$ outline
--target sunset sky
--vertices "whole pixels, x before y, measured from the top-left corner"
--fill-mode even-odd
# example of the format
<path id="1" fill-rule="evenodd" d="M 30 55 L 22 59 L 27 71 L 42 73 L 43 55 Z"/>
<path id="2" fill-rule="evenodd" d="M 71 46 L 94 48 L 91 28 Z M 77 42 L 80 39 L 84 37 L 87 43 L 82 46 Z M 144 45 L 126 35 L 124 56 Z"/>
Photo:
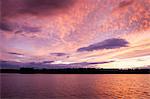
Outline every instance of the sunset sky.
<path id="1" fill-rule="evenodd" d="M 67 67 L 76 65 L 82 67 L 110 68 L 126 68 L 141 67 L 150 66 L 150 0 L 0 0 L 1 2 L 0 39 L 0 60 L 7 61 L 11 61 L 23 63 L 28 63 L 32 62 L 46 64 L 56 66 L 62 65 Z"/>

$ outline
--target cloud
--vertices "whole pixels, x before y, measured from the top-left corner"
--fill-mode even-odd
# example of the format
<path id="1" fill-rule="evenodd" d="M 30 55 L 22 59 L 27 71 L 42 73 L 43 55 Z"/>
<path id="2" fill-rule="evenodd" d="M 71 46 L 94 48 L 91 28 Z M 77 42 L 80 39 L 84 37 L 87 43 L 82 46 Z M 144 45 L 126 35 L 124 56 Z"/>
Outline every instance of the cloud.
<path id="1" fill-rule="evenodd" d="M 89 67 L 89 68 L 99 64 L 105 64 L 110 63 L 115 61 L 109 61 L 95 62 L 69 62 L 57 61 L 53 61 L 55 62 L 51 62 L 51 63 L 47 65 L 52 66 L 56 68 L 80 68 Z"/>
<path id="2" fill-rule="evenodd" d="M 41 32 L 41 28 L 39 27 L 30 26 L 21 24 L 11 23 L 13 22 L 9 22 L 3 21 L 5 22 L 0 22 L 0 30 L 10 32 L 14 32 L 16 34 L 25 32 L 26 33 L 32 32 L 31 33 Z"/>
<path id="3" fill-rule="evenodd" d="M 59 56 L 64 56 L 68 54 L 64 53 L 50 53 L 50 55 Z"/>
<path id="4" fill-rule="evenodd" d="M 114 49 L 122 47 L 127 47 L 128 42 L 126 40 L 118 38 L 110 38 L 112 39 L 107 39 L 101 42 L 90 45 L 86 47 L 82 47 L 76 50 L 79 52 L 86 51 L 91 51 L 105 49 Z"/>
<path id="5" fill-rule="evenodd" d="M 95 62 L 68 62 L 58 61 L 54 61 L 51 63 L 57 65 L 61 64 L 66 65 L 71 65 L 69 66 L 74 65 L 82 65 L 80 66 L 89 65 L 104 64 L 113 62 L 115 61 L 109 61 Z"/>
<path id="6" fill-rule="evenodd" d="M 13 28 L 8 24 L 4 22 L 0 22 L 0 30 L 7 31 L 13 31 Z"/>
<path id="7" fill-rule="evenodd" d="M 6 20 L 1 20 L 0 23 L 0 29 L 3 31 L 7 31 L 5 33 L 9 32 L 20 31 L 20 26 L 21 28 L 22 24 L 18 24 L 15 22 L 10 22 Z"/>
<path id="8" fill-rule="evenodd" d="M 25 26 L 23 26 L 22 29 L 22 31 L 27 32 L 41 32 L 40 28 L 38 27 Z"/>
<path id="9" fill-rule="evenodd" d="M 12 0 L 14 1 L 10 0 L 2 0 L 2 16 L 14 16 L 20 14 L 26 13 L 36 15 L 42 15 L 48 13 L 52 14 L 52 13 L 54 14 L 56 10 L 68 9 L 66 8 L 70 7 L 71 7 L 71 6 L 74 2 L 76 0 L 62 0 L 64 1 L 60 0 Z"/>
<path id="10" fill-rule="evenodd" d="M 13 68 L 19 68 L 21 67 L 19 66 L 30 67 L 38 68 L 36 67 L 41 68 L 80 68 L 89 67 L 93 67 L 95 65 L 100 64 L 104 64 L 109 63 L 114 61 L 110 61 L 96 62 L 86 62 L 72 63 L 68 64 L 62 63 L 57 64 L 53 64 L 51 63 L 55 61 L 50 61 L 36 62 L 29 62 L 25 63 L 12 61 L 4 61 L 0 60 L 1 65 L 0 66 L 1 67 L 10 69 Z"/>
<path id="11" fill-rule="evenodd" d="M 59 63 L 61 64 L 53 64 L 56 66 L 63 66 L 67 68 L 79 68 L 90 67 L 88 68 L 92 67 L 96 67 L 94 66 L 100 64 L 105 64 L 110 63 L 115 61 L 104 61 L 100 62 L 81 62 L 77 63 L 63 64 Z"/>
<path id="12" fill-rule="evenodd" d="M 102 62 L 92 62 L 87 64 L 104 64 L 113 62 L 115 61 L 104 61 Z"/>
<path id="13" fill-rule="evenodd" d="M 66 8 L 64 7 L 70 6 L 70 4 L 74 1 L 72 0 L 62 0 L 64 1 L 60 0 L 25 0 L 25 2 L 30 9 L 40 9 L 40 8 L 44 9 L 48 8 L 53 9 Z"/>
<path id="14" fill-rule="evenodd" d="M 129 0 L 131 1 L 123 1 L 119 3 L 119 8 L 121 8 L 132 4 L 133 2 L 133 0 Z"/>
<path id="15" fill-rule="evenodd" d="M 8 54 L 19 55 L 25 55 L 23 54 L 13 52 L 7 52 Z"/>
<path id="16" fill-rule="evenodd" d="M 41 63 L 51 63 L 55 61 L 53 61 L 44 61 Z"/>

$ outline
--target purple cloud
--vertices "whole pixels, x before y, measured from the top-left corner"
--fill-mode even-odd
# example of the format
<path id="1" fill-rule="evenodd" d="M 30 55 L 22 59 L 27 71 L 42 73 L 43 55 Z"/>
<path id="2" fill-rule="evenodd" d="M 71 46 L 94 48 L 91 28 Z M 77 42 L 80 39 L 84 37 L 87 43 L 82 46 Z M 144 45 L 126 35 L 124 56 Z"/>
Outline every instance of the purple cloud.
<path id="1" fill-rule="evenodd" d="M 9 17 L 14 16 L 20 14 L 27 13 L 35 15 L 39 15 L 48 14 L 46 13 L 54 14 L 55 11 L 59 9 L 60 10 L 64 9 L 68 10 L 66 9 L 73 6 L 70 5 L 74 4 L 75 0 L 12 0 L 14 1 L 10 0 L 1 0 L 2 2 L 2 8 L 1 6 L 2 17 L 9 16 Z"/>
<path id="2" fill-rule="evenodd" d="M 7 52 L 8 54 L 17 55 L 25 55 L 23 54 L 13 52 Z"/>
<path id="3" fill-rule="evenodd" d="M 25 26 L 23 26 L 22 29 L 22 31 L 27 32 L 41 32 L 40 28 L 38 27 Z"/>
<path id="4" fill-rule="evenodd" d="M 130 1 L 123 1 L 119 3 L 119 7 L 121 8 L 132 4 L 134 2 L 132 0 Z"/>
<path id="5" fill-rule="evenodd" d="M 53 61 L 44 61 L 41 63 L 51 63 L 55 61 Z"/>
<path id="6" fill-rule="evenodd" d="M 0 60 L 0 65 L 1 63 L 0 68 L 9 68 L 7 69 L 17 68 L 15 69 L 22 67 L 27 67 L 42 68 L 49 68 L 49 69 L 53 68 L 57 69 L 55 68 L 79 68 L 90 67 L 88 68 L 95 66 L 93 65 L 101 64 L 105 64 L 110 63 L 115 61 L 110 61 L 96 62 L 81 62 L 77 63 L 65 64 L 50 64 L 55 61 L 50 61 L 36 62 L 32 62 L 26 63 L 11 61 L 4 61 Z"/>
<path id="7" fill-rule="evenodd" d="M 68 54 L 64 53 L 50 53 L 50 55 L 59 56 L 64 56 Z"/>
<path id="8" fill-rule="evenodd" d="M 92 62 L 87 64 L 104 64 L 113 62 L 115 61 L 104 61 L 102 62 Z"/>
<path id="9" fill-rule="evenodd" d="M 4 22 L 0 22 L 0 30 L 7 31 L 13 31 L 13 28 L 8 24 Z"/>
<path id="10" fill-rule="evenodd" d="M 4 22 L 0 22 L 0 30 L 5 31 L 11 31 L 9 32 L 15 31 L 16 35 L 18 33 L 26 32 L 26 33 L 30 32 L 34 33 L 37 32 L 41 32 L 41 31 L 40 27 L 36 27 L 24 25 L 16 24 L 17 23 Z"/>
<path id="11" fill-rule="evenodd" d="M 86 51 L 91 51 L 105 49 L 114 49 L 122 47 L 127 47 L 127 44 L 129 44 L 126 40 L 118 38 L 110 38 L 112 39 L 108 39 L 101 42 L 90 45 L 86 47 L 82 47 L 76 50 L 79 52 Z"/>

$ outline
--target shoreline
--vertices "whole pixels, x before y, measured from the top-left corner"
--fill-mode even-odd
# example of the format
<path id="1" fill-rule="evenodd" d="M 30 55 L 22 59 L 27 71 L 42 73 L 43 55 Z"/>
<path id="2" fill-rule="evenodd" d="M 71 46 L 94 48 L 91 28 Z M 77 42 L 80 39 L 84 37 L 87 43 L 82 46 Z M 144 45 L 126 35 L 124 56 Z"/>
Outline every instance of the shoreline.
<path id="1" fill-rule="evenodd" d="M 87 68 L 74 68 L 58 69 L 42 69 L 26 68 L 21 68 L 19 69 L 0 69 L 0 73 L 10 73 L 25 74 L 150 74 L 150 69 L 103 69 Z"/>

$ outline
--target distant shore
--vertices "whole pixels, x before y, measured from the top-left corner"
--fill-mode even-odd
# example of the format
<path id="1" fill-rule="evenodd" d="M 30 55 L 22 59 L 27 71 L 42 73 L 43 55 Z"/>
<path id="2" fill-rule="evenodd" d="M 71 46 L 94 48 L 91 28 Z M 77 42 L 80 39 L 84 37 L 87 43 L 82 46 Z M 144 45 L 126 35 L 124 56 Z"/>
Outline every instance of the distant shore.
<path id="1" fill-rule="evenodd" d="M 43 69 L 27 68 L 21 68 L 19 69 L 0 69 L 0 73 L 13 73 L 28 74 L 150 74 L 150 69 L 104 69 L 88 68 L 73 68 L 57 69 Z"/>

